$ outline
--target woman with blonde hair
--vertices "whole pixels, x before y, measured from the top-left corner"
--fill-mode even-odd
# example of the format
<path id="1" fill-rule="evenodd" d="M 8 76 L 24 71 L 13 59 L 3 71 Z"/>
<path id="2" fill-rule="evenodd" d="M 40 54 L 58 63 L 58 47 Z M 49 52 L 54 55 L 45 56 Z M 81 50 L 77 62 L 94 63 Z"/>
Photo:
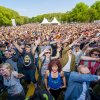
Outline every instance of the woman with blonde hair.
<path id="1" fill-rule="evenodd" d="M 6 87 L 7 85 L 8 97 L 7 99 L 10 100 L 24 100 L 24 91 L 22 85 L 20 84 L 20 80 L 17 78 L 20 78 L 24 76 L 23 74 L 20 74 L 13 70 L 12 66 L 8 63 L 3 63 L 5 64 L 2 64 L 0 69 L 0 73 L 3 77 L 3 83 Z"/>

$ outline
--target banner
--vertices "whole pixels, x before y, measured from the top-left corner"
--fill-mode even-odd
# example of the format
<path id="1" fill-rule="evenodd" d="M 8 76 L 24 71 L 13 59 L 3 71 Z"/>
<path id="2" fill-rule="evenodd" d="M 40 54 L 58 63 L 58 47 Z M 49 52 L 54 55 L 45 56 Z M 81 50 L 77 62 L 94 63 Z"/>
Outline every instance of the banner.
<path id="1" fill-rule="evenodd" d="M 12 21 L 12 26 L 16 26 L 16 24 L 15 19 L 11 19 Z"/>

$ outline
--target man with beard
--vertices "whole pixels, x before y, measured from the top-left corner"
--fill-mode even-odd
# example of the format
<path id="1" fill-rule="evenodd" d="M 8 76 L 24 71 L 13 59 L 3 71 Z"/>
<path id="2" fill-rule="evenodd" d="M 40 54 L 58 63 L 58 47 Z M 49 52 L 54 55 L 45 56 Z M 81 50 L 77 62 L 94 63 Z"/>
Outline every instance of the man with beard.
<path id="1" fill-rule="evenodd" d="M 17 43 L 18 42 L 13 42 L 13 43 L 18 50 L 22 55 L 23 59 L 23 69 L 25 77 L 25 79 L 28 85 L 29 84 L 32 82 L 35 84 L 36 82 L 35 76 L 36 68 L 34 62 L 34 54 L 37 47 L 39 43 L 39 40 L 36 40 L 35 42 L 35 46 L 32 46 L 31 48 L 30 44 L 26 44 L 25 46 L 25 50 L 22 49 Z"/>

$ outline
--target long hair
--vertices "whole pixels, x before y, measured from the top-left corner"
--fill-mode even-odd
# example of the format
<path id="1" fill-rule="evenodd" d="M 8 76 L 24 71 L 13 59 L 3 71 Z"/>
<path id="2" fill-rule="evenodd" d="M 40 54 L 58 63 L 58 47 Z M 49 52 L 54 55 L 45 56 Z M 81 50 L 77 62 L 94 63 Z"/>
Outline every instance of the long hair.
<path id="1" fill-rule="evenodd" d="M 57 59 L 53 59 L 55 60 L 51 60 L 48 66 L 48 69 L 51 73 L 52 67 L 53 65 L 57 65 L 58 67 L 58 72 L 61 72 L 62 68 L 60 61 Z"/>

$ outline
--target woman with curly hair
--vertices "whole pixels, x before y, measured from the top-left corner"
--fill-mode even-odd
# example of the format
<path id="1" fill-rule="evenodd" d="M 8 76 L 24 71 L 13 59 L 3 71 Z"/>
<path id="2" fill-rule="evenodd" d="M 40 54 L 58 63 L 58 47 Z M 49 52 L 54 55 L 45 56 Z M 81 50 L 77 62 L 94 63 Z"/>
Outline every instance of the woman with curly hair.
<path id="1" fill-rule="evenodd" d="M 48 69 L 46 72 L 45 77 L 45 84 L 47 91 L 53 95 L 55 99 L 56 100 L 57 100 L 57 99 L 59 95 L 62 90 L 62 89 L 66 88 L 66 80 L 64 75 L 64 71 L 63 73 L 62 68 L 59 60 L 55 59 L 56 60 L 51 60 L 49 64 Z"/>

